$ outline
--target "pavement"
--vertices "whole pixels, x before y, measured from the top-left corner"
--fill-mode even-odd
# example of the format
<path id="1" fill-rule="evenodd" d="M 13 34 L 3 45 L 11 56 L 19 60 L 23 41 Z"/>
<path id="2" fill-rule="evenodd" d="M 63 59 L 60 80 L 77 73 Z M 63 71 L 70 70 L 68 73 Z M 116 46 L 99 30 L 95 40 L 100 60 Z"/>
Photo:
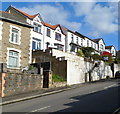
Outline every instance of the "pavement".
<path id="1" fill-rule="evenodd" d="M 113 80 L 115 79 L 111 79 L 107 80 L 103 79 L 102 80 L 91 82 L 79 84 L 77 84 L 69 86 L 60 87 L 52 88 L 44 88 L 38 91 L 34 91 L 26 93 L 18 94 L 12 96 L 4 97 L 2 99 L 2 103 L 0 103 L 0 107 L 2 105 L 5 105 L 18 102 L 32 99 L 44 96 L 53 94 L 65 91 L 76 88 L 86 86 L 90 84 L 94 84 L 95 83 L 107 81 Z"/>

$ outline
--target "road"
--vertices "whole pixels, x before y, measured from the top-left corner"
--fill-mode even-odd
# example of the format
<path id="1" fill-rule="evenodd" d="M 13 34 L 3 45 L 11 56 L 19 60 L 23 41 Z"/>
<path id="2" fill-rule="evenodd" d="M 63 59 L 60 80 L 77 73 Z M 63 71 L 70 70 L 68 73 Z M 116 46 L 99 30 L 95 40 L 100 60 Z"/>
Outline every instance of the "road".
<path id="1" fill-rule="evenodd" d="M 114 111 L 120 107 L 120 98 L 119 100 L 120 94 L 120 79 L 115 79 L 109 81 L 92 83 L 90 84 L 86 84 L 80 87 L 70 90 L 65 91 L 63 92 L 50 95 L 37 98 L 29 100 L 19 102 L 6 105 L 3 106 L 2 109 L 3 112 L 22 112 L 25 114 L 30 114 L 34 112 L 47 112 L 51 113 L 62 112 L 109 112 L 113 113 Z"/>

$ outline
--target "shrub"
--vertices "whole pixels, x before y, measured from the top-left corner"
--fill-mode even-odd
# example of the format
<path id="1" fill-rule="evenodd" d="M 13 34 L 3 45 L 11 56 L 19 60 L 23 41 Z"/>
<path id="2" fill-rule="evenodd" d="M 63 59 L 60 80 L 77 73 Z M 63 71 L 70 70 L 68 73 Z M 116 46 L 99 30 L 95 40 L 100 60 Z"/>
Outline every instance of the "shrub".
<path id="1" fill-rule="evenodd" d="M 85 57 L 90 57 L 91 59 L 91 53 L 95 51 L 95 49 L 91 47 L 82 47 L 82 51 Z"/>
<path id="2" fill-rule="evenodd" d="M 103 58 L 101 56 L 97 54 L 93 54 L 92 57 L 94 60 L 101 60 Z"/>
<path id="3" fill-rule="evenodd" d="M 104 62 L 104 57 L 108 57 L 108 59 L 109 60 L 105 61 L 106 62 L 110 64 L 113 62 L 113 59 L 111 55 L 105 55 L 107 56 L 102 56 L 102 59 Z"/>
<path id="4" fill-rule="evenodd" d="M 117 58 L 114 59 L 114 63 L 119 64 L 120 64 L 120 58 L 115 57 Z"/>
<path id="5" fill-rule="evenodd" d="M 77 53 L 78 53 L 78 56 L 82 57 L 83 55 L 83 54 L 82 50 L 79 49 Z"/>
<path id="6" fill-rule="evenodd" d="M 65 81 L 64 78 L 60 77 L 59 75 L 53 74 L 52 77 L 53 82 L 64 82 Z"/>

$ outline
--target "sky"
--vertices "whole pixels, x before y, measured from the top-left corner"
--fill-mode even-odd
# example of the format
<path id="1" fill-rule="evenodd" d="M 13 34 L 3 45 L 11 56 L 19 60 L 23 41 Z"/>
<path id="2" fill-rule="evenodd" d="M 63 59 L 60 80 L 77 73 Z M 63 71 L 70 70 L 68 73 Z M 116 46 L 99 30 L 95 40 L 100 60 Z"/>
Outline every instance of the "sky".
<path id="1" fill-rule="evenodd" d="M 96 0 L 92 1 L 94 2 L 2 2 L 2 10 L 4 11 L 11 5 L 19 9 L 20 10 L 32 15 L 39 13 L 44 21 L 51 24 L 55 25 L 56 24 L 60 24 L 64 26 L 73 31 L 76 31 L 92 39 L 101 38 L 103 38 L 105 42 L 106 46 L 113 45 L 115 46 L 117 50 L 120 49 L 120 46 L 118 46 L 119 42 L 118 41 L 118 17 L 118 2 L 96 2 Z"/>

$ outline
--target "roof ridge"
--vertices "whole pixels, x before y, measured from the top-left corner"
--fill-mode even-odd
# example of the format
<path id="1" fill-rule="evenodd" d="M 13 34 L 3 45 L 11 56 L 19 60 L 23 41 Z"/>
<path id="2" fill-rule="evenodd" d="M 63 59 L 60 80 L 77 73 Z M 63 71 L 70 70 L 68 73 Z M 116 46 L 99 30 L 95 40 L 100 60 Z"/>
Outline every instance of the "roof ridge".
<path id="1" fill-rule="evenodd" d="M 53 29 L 55 29 L 58 25 L 59 27 L 59 24 L 53 25 L 50 24 L 46 22 L 44 22 L 44 25 Z"/>
<path id="2" fill-rule="evenodd" d="M 39 14 L 29 15 L 29 14 L 22 11 L 12 6 L 9 7 L 11 7 L 24 15 L 32 19 L 37 15 Z"/>

